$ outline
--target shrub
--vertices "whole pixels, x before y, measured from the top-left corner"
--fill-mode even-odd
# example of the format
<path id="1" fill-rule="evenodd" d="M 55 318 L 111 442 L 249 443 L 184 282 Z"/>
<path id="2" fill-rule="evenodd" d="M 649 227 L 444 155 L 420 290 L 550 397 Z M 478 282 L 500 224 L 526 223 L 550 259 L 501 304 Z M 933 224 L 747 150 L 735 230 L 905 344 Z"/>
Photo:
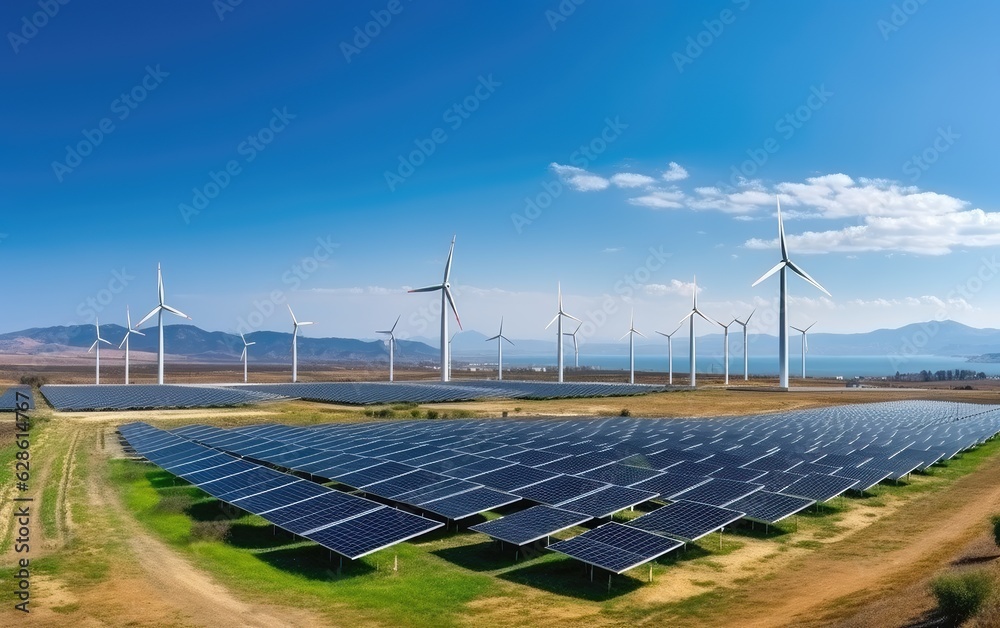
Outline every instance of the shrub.
<path id="1" fill-rule="evenodd" d="M 162 513 L 173 514 L 181 514 L 187 509 L 191 502 L 190 498 L 184 495 L 176 494 L 162 496 L 160 500 L 155 506 L 155 510 Z"/>
<path id="2" fill-rule="evenodd" d="M 514 407 L 513 411 L 516 412 L 521 412 L 522 410 L 522 408 L 520 407 Z"/>
<path id="3" fill-rule="evenodd" d="M 439 417 L 439 412 L 435 410 L 428 410 L 427 413 L 427 419 L 438 419 Z"/>
<path id="4" fill-rule="evenodd" d="M 422 412 L 418 409 L 413 409 L 411 410 L 410 411 L 410 416 L 413 418 L 419 418 Z"/>
<path id="5" fill-rule="evenodd" d="M 223 542 L 227 540 L 231 533 L 232 525 L 230 521 L 219 519 L 221 520 L 203 521 L 194 521 L 191 525 L 191 539 L 196 540 Z"/>
<path id="6" fill-rule="evenodd" d="M 978 612 L 990 596 L 994 587 L 994 583 L 988 574 L 982 571 L 977 571 L 958 574 L 948 574 L 937 577 L 931 584 L 932 591 L 937 599 L 939 609 L 945 615 L 957 623 L 964 621 Z"/>
<path id="7" fill-rule="evenodd" d="M 993 535 L 995 543 L 1000 547 L 1000 515 L 994 515 L 991 519 Z"/>
<path id="8" fill-rule="evenodd" d="M 47 379 L 43 376 L 34 374 L 21 375 L 19 381 L 21 385 L 26 385 L 35 387 L 39 387 L 47 383 Z"/>
<path id="9" fill-rule="evenodd" d="M 630 410 L 627 408 L 623 408 L 625 409 L 622 409 L 619 416 L 623 417 L 627 417 L 631 416 Z"/>

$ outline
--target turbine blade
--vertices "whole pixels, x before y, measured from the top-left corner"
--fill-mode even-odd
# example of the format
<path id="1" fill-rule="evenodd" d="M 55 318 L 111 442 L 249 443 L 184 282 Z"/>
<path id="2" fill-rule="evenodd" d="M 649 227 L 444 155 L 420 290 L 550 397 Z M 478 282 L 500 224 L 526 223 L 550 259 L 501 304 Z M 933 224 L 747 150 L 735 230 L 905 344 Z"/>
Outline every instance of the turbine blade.
<path id="1" fill-rule="evenodd" d="M 97 345 L 98 345 L 98 341 L 96 340 L 95 340 L 88 350 L 88 353 L 92 352 Z"/>
<path id="2" fill-rule="evenodd" d="M 297 320 L 290 306 L 290 304 L 286 304 L 287 307 L 293 321 L 293 326 L 297 326 L 298 324 Z"/>
<path id="3" fill-rule="evenodd" d="M 247 349 L 246 346 L 245 346 L 242 351 L 240 358 L 242 360 L 246 357 L 247 353 Z"/>
<path id="4" fill-rule="evenodd" d="M 570 314 L 564 312 L 563 315 L 564 316 L 571 319 L 579 322 L 582 324 L 582 320 Z"/>
<path id="5" fill-rule="evenodd" d="M 119 345 L 119 349 L 121 349 L 124 345 L 128 338 L 128 331 L 125 336 Z"/>
<path id="6" fill-rule="evenodd" d="M 137 329 L 145 322 L 160 311 L 161 307 L 159 305 L 155 307 L 151 311 L 136 324 Z"/>
<path id="7" fill-rule="evenodd" d="M 251 346 L 256 344 L 256 342 L 250 342 L 245 346 Z"/>
<path id="8" fill-rule="evenodd" d="M 551 321 L 546 325 L 544 329 L 548 329 L 551 325 L 557 321 L 561 315 L 561 313 L 557 313 Z"/>
<path id="9" fill-rule="evenodd" d="M 502 339 L 506 341 L 513 346 L 515 346 L 515 343 L 514 343 L 509 339 L 504 336 L 501 336 Z"/>
<path id="10" fill-rule="evenodd" d="M 814 322 L 807 327 L 806 327 L 804 331 L 806 332 L 813 327 L 816 323 L 817 322 Z"/>
<path id="11" fill-rule="evenodd" d="M 444 285 L 435 285 L 416 289 L 412 289 L 408 291 L 409 293 L 430 292 L 439 290 L 443 289 Z"/>
<path id="12" fill-rule="evenodd" d="M 498 336 L 491 337 L 485 340 L 487 342 L 500 339 L 501 337 L 500 335 L 496 335 Z"/>
<path id="13" fill-rule="evenodd" d="M 762 282 L 771 276 L 785 266 L 788 262 L 783 260 L 777 264 L 768 271 L 751 285 L 751 287 L 755 287 Z"/>
<path id="14" fill-rule="evenodd" d="M 828 296 L 832 296 L 826 289 L 817 282 L 803 270 L 790 261 L 786 262 L 790 269 L 815 287 L 817 288 Z"/>
<path id="15" fill-rule="evenodd" d="M 390 333 L 394 332 L 395 329 L 401 317 L 401 315 L 398 315 L 396 320 L 390 330 Z"/>
<path id="16" fill-rule="evenodd" d="M 130 314 L 128 306 L 127 306 L 126 310 L 127 316 L 127 328 L 131 330 L 132 327 L 130 319 Z"/>
<path id="17" fill-rule="evenodd" d="M 132 329 L 131 328 L 130 333 L 134 333 L 142 336 L 146 336 L 145 335 L 144 333 L 139 331 L 136 329 Z"/>
<path id="18" fill-rule="evenodd" d="M 678 327 L 682 324 L 689 318 L 693 316 L 696 312 L 696 310 L 691 310 L 688 314 L 683 317 L 679 322 Z"/>
<path id="19" fill-rule="evenodd" d="M 164 288 L 162 278 L 161 266 L 158 262 L 157 274 L 158 290 L 158 294 L 159 304 L 163 306 L 164 300 Z"/>
<path id="20" fill-rule="evenodd" d="M 747 318 L 745 322 L 744 321 L 744 325 L 748 324 L 750 319 L 751 319 L 754 314 L 756 310 L 756 308 L 754 308 L 751 313 Z"/>
<path id="21" fill-rule="evenodd" d="M 643 333 L 637 330 L 633 330 L 634 332 L 644 338 L 647 338 Z"/>
<path id="22" fill-rule="evenodd" d="M 109 345 L 112 345 L 112 343 L 105 339 L 101 338 L 97 339 L 101 342 L 103 342 Z"/>
<path id="23" fill-rule="evenodd" d="M 784 230 L 781 216 L 780 203 L 780 199 L 776 194 L 777 211 L 779 234 L 779 239 L 780 249 L 782 257 L 782 261 L 788 261 L 788 256 Z"/>
<path id="24" fill-rule="evenodd" d="M 453 239 L 451 244 L 444 272 L 444 277 L 443 284 L 448 284 L 449 282 L 454 250 L 456 236 L 453 235 Z"/>
<path id="25" fill-rule="evenodd" d="M 162 305 L 163 309 L 176 315 L 180 317 L 185 318 L 192 321 L 191 317 L 172 307 L 168 305 Z"/>
<path id="26" fill-rule="evenodd" d="M 304 321 L 300 321 L 299 323 L 298 321 L 298 326 L 312 325 L 315 322 Z"/>
<path id="27" fill-rule="evenodd" d="M 630 331 L 625 333 L 619 340 L 622 340 L 630 334 L 632 333 L 631 329 Z"/>
<path id="28" fill-rule="evenodd" d="M 696 313 L 700 316 L 706 321 L 710 323 L 721 325 L 722 324 L 717 321 L 716 321 L 710 317 L 709 317 L 699 310 L 695 310 L 695 314 Z"/>
<path id="29" fill-rule="evenodd" d="M 453 312 L 460 329 L 463 329 L 462 325 L 452 293 L 450 288 L 444 288 L 446 297 Z M 442 315 L 446 315 L 443 312 Z"/>

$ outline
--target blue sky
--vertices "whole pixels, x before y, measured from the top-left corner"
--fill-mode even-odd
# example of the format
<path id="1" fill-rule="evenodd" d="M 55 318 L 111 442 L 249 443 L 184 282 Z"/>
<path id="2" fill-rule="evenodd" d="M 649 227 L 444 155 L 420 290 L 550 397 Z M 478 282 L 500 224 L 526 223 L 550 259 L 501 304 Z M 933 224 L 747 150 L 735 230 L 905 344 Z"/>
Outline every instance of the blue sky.
<path id="1" fill-rule="evenodd" d="M 492 332 L 503 314 L 508 337 L 545 338 L 561 280 L 568 311 L 588 321 L 588 338 L 607 341 L 624 334 L 632 307 L 638 329 L 669 331 L 689 308 L 692 277 L 697 274 L 701 309 L 722 320 L 760 308 L 757 331 L 774 333 L 777 281 L 749 286 L 777 261 L 774 195 L 781 195 L 792 256 L 833 294 L 832 300 L 793 278 L 791 322 L 830 332 L 856 332 L 948 317 L 975 326 L 996 326 L 995 252 L 1000 241 L 1000 199 L 995 184 L 1000 48 L 994 39 L 1000 8 L 991 2 L 789 2 L 477 3 L 459 7 L 408 0 L 347 3 L 189 0 L 169 3 L 51 3 L 17 0 L 0 7 L 6 46 L 0 55 L 7 96 L 0 105 L 6 150 L 0 151 L 0 275 L 6 290 L 0 330 L 100 320 L 123 323 L 126 304 L 140 317 L 154 305 L 156 263 L 162 261 L 168 301 L 207 330 L 289 329 L 285 302 L 314 324 L 305 335 L 369 337 L 401 315 L 400 336 L 435 336 L 437 297 L 405 294 L 405 289 L 439 281 L 450 238 L 457 233 L 453 283 L 465 327 Z"/>

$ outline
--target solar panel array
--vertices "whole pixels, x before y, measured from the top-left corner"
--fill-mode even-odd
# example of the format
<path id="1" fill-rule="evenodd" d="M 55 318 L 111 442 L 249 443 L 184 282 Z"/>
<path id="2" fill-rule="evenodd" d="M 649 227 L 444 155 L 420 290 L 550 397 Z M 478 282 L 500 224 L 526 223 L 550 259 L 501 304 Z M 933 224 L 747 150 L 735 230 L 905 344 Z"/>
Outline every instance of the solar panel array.
<path id="1" fill-rule="evenodd" d="M 209 386 L 185 385 L 44 385 L 39 389 L 46 399 L 57 411 L 141 410 L 146 409 L 232 407 L 282 399 L 280 395 L 249 390 L 239 390 Z"/>
<path id="2" fill-rule="evenodd" d="M 523 399 L 551 399 L 638 395 L 666 390 L 666 387 L 653 385 L 585 382 L 566 382 L 561 384 L 552 382 L 469 380 L 444 383 L 418 382 L 335 382 L 312 383 L 307 382 L 276 384 L 242 384 L 230 386 L 237 390 L 250 390 L 278 394 L 283 396 L 330 403 L 354 405 L 369 405 L 407 402 L 420 403 L 452 402 L 496 398 Z"/>
<path id="3" fill-rule="evenodd" d="M 638 419 L 623 417 L 561 421 L 509 420 L 400 421 L 303 427 L 264 425 L 228 429 L 205 426 L 182 427 L 173 432 L 221 451 L 337 482 L 427 513 L 458 519 L 521 501 L 538 505 L 471 528 L 515 545 L 533 542 L 655 498 L 668 504 L 625 525 L 596 527 L 613 531 L 607 539 L 597 534 L 570 545 L 557 544 L 568 554 L 613 571 L 673 544 L 693 540 L 741 518 L 773 524 L 816 502 L 828 500 L 848 490 L 865 490 L 883 480 L 894 479 L 978 445 L 1000 433 L 1000 406 L 907 401 L 843 406 L 760 416 L 707 419 Z M 624 528 L 665 539 L 668 544 L 629 549 L 624 539 L 643 538 L 617 529 Z"/>
<path id="4" fill-rule="evenodd" d="M 13 412 L 17 406 L 16 404 L 27 401 L 28 405 L 26 409 L 35 410 L 34 397 L 31 386 L 24 386 L 12 386 L 6 389 L 0 396 L 0 412 L 5 411 L 9 411 Z M 22 396 L 18 398 L 17 392 L 21 392 Z"/>
<path id="5" fill-rule="evenodd" d="M 325 487 L 230 455 L 143 423 L 132 423 L 118 428 L 122 436 L 134 452 L 166 470 L 190 482 L 209 495 L 264 518 L 275 525 L 317 543 L 342 556 L 354 559 L 442 527 L 441 523 Z"/>

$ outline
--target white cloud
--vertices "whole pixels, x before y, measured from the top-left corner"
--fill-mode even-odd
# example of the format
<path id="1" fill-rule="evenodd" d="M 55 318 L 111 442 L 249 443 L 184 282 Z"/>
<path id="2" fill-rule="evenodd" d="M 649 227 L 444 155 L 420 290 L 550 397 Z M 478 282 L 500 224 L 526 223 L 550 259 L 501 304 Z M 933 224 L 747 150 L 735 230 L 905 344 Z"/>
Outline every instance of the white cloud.
<path id="1" fill-rule="evenodd" d="M 671 279 L 669 284 L 647 284 L 643 286 L 643 290 L 646 295 L 653 296 L 675 295 L 690 296 L 695 286 L 694 282 L 685 282 L 675 279 Z M 699 293 L 703 292 L 703 288 L 698 288 Z"/>
<path id="2" fill-rule="evenodd" d="M 563 165 L 553 162 L 549 167 L 568 185 L 579 192 L 596 191 L 603 190 L 609 187 L 610 183 L 608 179 L 602 177 L 575 166 Z"/>
<path id="3" fill-rule="evenodd" d="M 602 253 L 609 254 L 617 253 L 623 250 L 621 247 L 607 247 L 602 250 Z"/>
<path id="4" fill-rule="evenodd" d="M 623 188 L 631 188 L 648 186 L 655 183 L 655 178 L 641 174 L 627 173 L 618 173 L 613 175 L 610 180 L 614 185 Z"/>
<path id="5" fill-rule="evenodd" d="M 642 196 L 628 199 L 630 204 L 656 209 L 674 209 L 684 207 L 683 201 L 687 198 L 685 194 L 677 188 L 670 189 L 655 189 Z"/>
<path id="6" fill-rule="evenodd" d="M 668 165 L 668 169 L 661 174 L 662 178 L 667 181 L 678 181 L 686 179 L 689 175 L 686 169 L 675 162 L 670 162 Z"/>

